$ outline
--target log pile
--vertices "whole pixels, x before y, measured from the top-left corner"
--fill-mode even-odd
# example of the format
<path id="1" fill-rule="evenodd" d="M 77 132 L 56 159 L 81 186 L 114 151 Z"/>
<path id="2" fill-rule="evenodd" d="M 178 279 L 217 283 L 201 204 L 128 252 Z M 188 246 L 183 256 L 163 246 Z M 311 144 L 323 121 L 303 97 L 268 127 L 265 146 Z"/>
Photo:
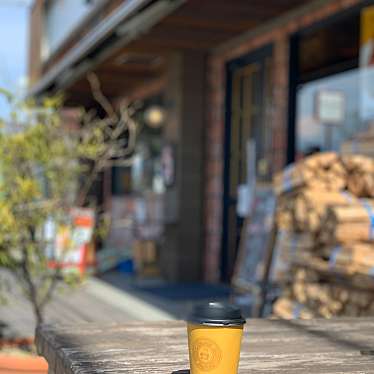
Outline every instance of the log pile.
<path id="1" fill-rule="evenodd" d="M 374 197 L 374 160 L 365 156 L 359 155 L 339 155 L 333 152 L 327 152 L 311 156 L 295 164 L 288 166 L 285 170 L 274 177 L 274 190 L 277 195 L 281 195 L 286 193 L 295 192 L 302 188 L 307 188 L 318 189 L 326 191 L 338 191 L 347 190 L 357 197 Z"/>
<path id="2" fill-rule="evenodd" d="M 271 276 L 272 280 L 282 285 L 284 291 L 273 307 L 274 316 L 285 318 L 299 318 L 374 315 L 374 161 L 368 157 L 353 155 L 340 155 L 331 152 L 316 154 L 289 167 L 274 178 L 274 188 L 278 198 L 276 218 L 278 232 L 274 252 Z"/>
<path id="3" fill-rule="evenodd" d="M 319 236 L 322 243 L 329 243 L 333 242 L 340 243 L 357 242 L 361 241 L 368 242 L 372 241 L 374 237 L 373 225 L 374 201 L 373 199 L 367 199 L 340 206 L 329 206 L 326 210 L 326 215 L 322 221 L 323 230 L 321 230 Z"/>
<path id="4" fill-rule="evenodd" d="M 282 297 L 275 303 L 273 311 L 276 316 L 287 319 L 294 318 L 302 318 L 306 319 L 320 317 L 327 318 L 331 318 L 335 316 L 374 316 L 374 305 L 373 290 L 369 288 L 367 289 L 354 288 L 335 282 L 321 281 L 321 277 L 316 271 L 303 269 L 297 269 L 294 275 L 295 279 Z"/>

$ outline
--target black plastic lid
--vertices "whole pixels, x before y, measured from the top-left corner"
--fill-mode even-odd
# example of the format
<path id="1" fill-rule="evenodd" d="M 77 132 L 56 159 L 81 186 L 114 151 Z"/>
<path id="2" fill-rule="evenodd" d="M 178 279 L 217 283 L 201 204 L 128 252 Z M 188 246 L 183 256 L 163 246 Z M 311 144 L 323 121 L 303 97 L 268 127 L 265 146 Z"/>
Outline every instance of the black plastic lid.
<path id="1" fill-rule="evenodd" d="M 233 305 L 225 303 L 217 302 L 211 302 L 205 304 L 197 305 L 193 310 L 188 319 L 188 323 L 189 322 L 196 324 L 215 326 L 238 326 L 243 325 L 246 321 L 242 316 L 239 308 Z"/>

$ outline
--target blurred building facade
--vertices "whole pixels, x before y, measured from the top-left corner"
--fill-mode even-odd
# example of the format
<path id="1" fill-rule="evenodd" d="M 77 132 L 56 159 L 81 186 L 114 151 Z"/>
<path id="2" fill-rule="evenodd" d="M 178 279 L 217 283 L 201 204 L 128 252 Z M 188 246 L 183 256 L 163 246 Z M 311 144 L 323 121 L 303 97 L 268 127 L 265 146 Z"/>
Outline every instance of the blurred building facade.
<path id="1" fill-rule="evenodd" d="M 354 143 L 355 135 L 371 131 L 374 97 L 372 88 L 364 84 L 373 78 L 368 67 L 374 63 L 370 42 L 374 35 L 370 20 L 373 1 L 353 0 L 289 0 L 285 1 L 207 0 L 34 0 L 31 13 L 30 65 L 31 95 L 42 95 L 64 90 L 68 107 L 83 106 L 87 108 L 97 107 L 87 80 L 87 73 L 94 71 L 101 83 L 103 93 L 118 108 L 124 103 L 141 102 L 139 113 L 144 127 L 132 166 L 111 169 L 105 172 L 100 183 L 102 202 L 111 215 L 127 220 L 120 211 L 132 211 L 146 226 L 149 209 L 162 221 L 159 261 L 162 274 L 166 279 L 184 281 L 206 280 L 211 282 L 228 281 L 233 273 L 245 207 L 247 190 L 253 178 L 259 183 L 269 183 L 273 174 L 290 162 L 313 150 L 346 149 Z M 114 241 L 125 240 L 125 227 L 111 234 Z M 141 194 L 143 203 L 135 203 Z M 370 46 L 362 52 L 366 41 Z"/>

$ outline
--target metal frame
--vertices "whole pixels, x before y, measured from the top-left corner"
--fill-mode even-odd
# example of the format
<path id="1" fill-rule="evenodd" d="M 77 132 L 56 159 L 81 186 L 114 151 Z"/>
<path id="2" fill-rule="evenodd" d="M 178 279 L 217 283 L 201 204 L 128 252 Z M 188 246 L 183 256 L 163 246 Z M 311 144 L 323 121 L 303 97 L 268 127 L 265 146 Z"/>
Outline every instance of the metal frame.
<path id="1" fill-rule="evenodd" d="M 298 62 L 299 46 L 299 34 L 295 34 L 290 37 L 289 46 L 289 82 L 288 105 L 288 113 L 287 117 L 288 122 L 287 141 L 287 152 L 286 156 L 287 164 L 294 162 L 295 158 L 296 148 L 296 130 L 297 100 L 297 87 L 299 72 L 298 73 L 299 66 Z"/>

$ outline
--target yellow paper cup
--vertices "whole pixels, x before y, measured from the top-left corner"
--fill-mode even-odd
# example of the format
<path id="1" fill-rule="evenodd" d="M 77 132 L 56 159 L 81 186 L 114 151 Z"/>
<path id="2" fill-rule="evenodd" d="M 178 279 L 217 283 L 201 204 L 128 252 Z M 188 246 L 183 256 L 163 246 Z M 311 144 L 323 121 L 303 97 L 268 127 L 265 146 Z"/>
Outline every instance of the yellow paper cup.
<path id="1" fill-rule="evenodd" d="M 239 363 L 241 342 L 243 333 L 243 326 L 245 322 L 241 315 L 240 309 L 228 304 L 218 303 L 209 303 L 209 304 L 198 306 L 191 315 L 188 320 L 187 328 L 188 332 L 189 353 L 191 374 L 237 374 Z"/>

